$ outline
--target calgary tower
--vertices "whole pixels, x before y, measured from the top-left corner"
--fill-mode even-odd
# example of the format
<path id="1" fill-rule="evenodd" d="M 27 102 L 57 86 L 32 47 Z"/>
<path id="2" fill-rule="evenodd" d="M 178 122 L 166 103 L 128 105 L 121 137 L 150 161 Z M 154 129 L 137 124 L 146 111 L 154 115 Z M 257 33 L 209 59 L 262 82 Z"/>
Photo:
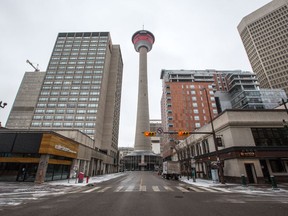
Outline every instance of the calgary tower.
<path id="1" fill-rule="evenodd" d="M 139 52 L 139 73 L 138 96 L 137 115 L 136 130 L 134 150 L 137 151 L 151 151 L 151 144 L 150 137 L 145 137 L 143 134 L 144 131 L 150 131 L 149 116 L 149 109 L 148 92 L 147 69 L 147 53 L 151 50 L 155 40 L 154 35 L 150 32 L 146 30 L 140 30 L 133 34 L 132 38 L 132 42 L 136 51 Z"/>

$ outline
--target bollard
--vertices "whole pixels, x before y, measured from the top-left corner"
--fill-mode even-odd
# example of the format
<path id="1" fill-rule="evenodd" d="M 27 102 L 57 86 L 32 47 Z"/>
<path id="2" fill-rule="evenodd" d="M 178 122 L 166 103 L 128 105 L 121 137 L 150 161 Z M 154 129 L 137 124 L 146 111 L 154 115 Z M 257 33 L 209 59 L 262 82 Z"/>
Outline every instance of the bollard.
<path id="1" fill-rule="evenodd" d="M 242 187 L 246 187 L 247 186 L 246 179 L 245 175 L 243 174 L 242 173 L 241 178 Z"/>
<path id="2" fill-rule="evenodd" d="M 274 176 L 270 176 L 272 187 L 273 190 L 279 190 L 278 186 L 277 188 L 277 183 L 275 177 Z"/>
<path id="3" fill-rule="evenodd" d="M 90 182 L 89 181 L 89 176 L 87 176 L 86 179 L 86 183 Z"/>

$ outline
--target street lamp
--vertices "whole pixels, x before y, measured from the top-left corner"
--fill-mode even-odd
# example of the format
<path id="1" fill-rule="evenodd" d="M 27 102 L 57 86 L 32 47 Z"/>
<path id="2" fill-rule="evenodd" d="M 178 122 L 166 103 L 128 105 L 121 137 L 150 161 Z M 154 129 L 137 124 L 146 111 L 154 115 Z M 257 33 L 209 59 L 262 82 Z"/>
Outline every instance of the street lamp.
<path id="1" fill-rule="evenodd" d="M 287 115 L 288 113 L 287 105 L 286 105 L 288 102 L 287 98 L 286 101 L 282 98 L 282 104 L 281 102 L 278 104 L 283 105 L 284 105 L 284 107 L 286 111 Z"/>
<path id="2" fill-rule="evenodd" d="M 4 102 L 2 106 L 2 101 L 0 101 L 0 107 L 3 108 L 8 104 Z"/>
<path id="3" fill-rule="evenodd" d="M 225 183 L 224 181 L 223 168 L 220 158 L 218 150 L 216 135 L 214 127 L 213 120 L 211 114 L 211 110 L 209 101 L 208 96 L 207 90 L 208 89 L 204 88 L 199 89 L 202 91 L 204 90 L 206 95 L 206 98 L 208 106 L 209 114 L 211 125 L 213 138 L 215 149 L 217 160 L 217 164 L 219 168 L 220 181 L 222 185 L 223 184 Z"/>

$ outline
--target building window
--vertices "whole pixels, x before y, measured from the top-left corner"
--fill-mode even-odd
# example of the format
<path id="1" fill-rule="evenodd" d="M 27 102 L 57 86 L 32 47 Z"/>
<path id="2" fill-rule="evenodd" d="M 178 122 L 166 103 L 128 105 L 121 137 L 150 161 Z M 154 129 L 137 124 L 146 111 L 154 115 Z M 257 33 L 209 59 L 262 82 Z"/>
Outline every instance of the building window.
<path id="1" fill-rule="evenodd" d="M 40 127 L 41 126 L 41 122 L 32 122 L 31 126 L 34 127 Z"/>
<path id="2" fill-rule="evenodd" d="M 288 131 L 284 128 L 251 128 L 252 133 L 254 140 L 256 146 L 288 146 Z"/>
<path id="3" fill-rule="evenodd" d="M 279 159 L 274 159 L 276 160 L 269 160 L 269 161 L 271 168 L 272 172 L 277 173 L 287 172 L 286 171 L 286 170 L 284 162 Z"/>

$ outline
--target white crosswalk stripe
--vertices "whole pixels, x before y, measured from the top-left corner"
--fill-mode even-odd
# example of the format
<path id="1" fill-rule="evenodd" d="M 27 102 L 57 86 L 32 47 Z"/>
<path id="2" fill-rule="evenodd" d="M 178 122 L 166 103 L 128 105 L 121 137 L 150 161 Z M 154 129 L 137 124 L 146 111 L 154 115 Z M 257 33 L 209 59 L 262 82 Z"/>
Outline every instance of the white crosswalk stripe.
<path id="1" fill-rule="evenodd" d="M 204 192 L 204 191 L 199 189 L 195 187 L 189 187 L 189 189 L 195 192 Z"/>
<path id="2" fill-rule="evenodd" d="M 98 192 L 104 192 L 112 187 L 106 187 L 101 190 L 97 191 Z"/>
<path id="3" fill-rule="evenodd" d="M 141 185 L 139 191 L 146 191 L 146 189 L 147 191 L 146 186 Z"/>
<path id="4" fill-rule="evenodd" d="M 178 186 L 179 187 L 175 187 L 178 188 L 180 191 L 185 192 L 190 192 L 190 191 L 182 187 Z"/>
<path id="5" fill-rule="evenodd" d="M 191 186 L 187 187 L 183 186 L 160 186 L 162 187 L 156 186 L 152 186 L 148 187 L 145 185 L 140 185 L 139 188 L 134 185 L 131 185 L 127 187 L 122 185 L 115 188 L 112 188 L 112 186 L 101 187 L 101 186 L 94 187 L 85 191 L 81 191 L 83 193 L 90 193 L 95 191 L 97 193 L 108 192 L 112 190 L 114 191 L 112 192 L 137 192 L 135 191 L 149 192 L 153 191 L 154 192 L 175 192 L 179 191 L 184 192 L 201 192 L 222 193 L 230 193 L 232 192 L 224 188 L 210 188 L 199 186 Z M 79 191 L 75 189 L 75 191 L 71 193 L 78 193 Z"/>
<path id="6" fill-rule="evenodd" d="M 126 192 L 130 192 L 134 190 L 134 186 L 133 185 L 131 186 L 127 186 L 129 187 L 125 190 Z"/>
<path id="7" fill-rule="evenodd" d="M 91 189 L 83 192 L 84 193 L 88 193 L 96 190 L 100 188 L 101 187 L 95 187 Z"/>
<path id="8" fill-rule="evenodd" d="M 201 187 L 199 186 L 197 187 L 203 190 L 204 190 L 215 193 L 216 192 L 218 192 L 216 190 L 209 188 L 205 187 Z"/>
<path id="9" fill-rule="evenodd" d="M 122 190 L 124 187 L 125 186 L 118 186 L 116 190 L 113 192 L 118 192 Z"/>
<path id="10" fill-rule="evenodd" d="M 158 192 L 160 192 L 160 190 L 158 186 L 152 186 L 153 191 Z"/>
<path id="11" fill-rule="evenodd" d="M 165 186 L 164 185 L 165 190 L 170 191 L 174 191 L 171 187 Z"/>
<path id="12" fill-rule="evenodd" d="M 213 188 L 214 190 L 227 193 L 231 193 L 232 192 L 228 190 L 223 188 L 215 188 L 217 187 Z"/>

